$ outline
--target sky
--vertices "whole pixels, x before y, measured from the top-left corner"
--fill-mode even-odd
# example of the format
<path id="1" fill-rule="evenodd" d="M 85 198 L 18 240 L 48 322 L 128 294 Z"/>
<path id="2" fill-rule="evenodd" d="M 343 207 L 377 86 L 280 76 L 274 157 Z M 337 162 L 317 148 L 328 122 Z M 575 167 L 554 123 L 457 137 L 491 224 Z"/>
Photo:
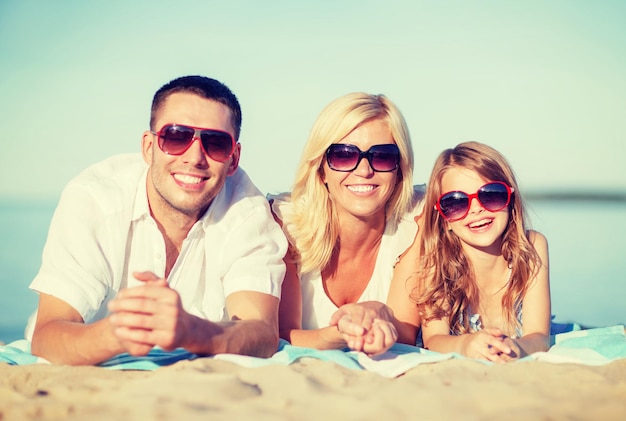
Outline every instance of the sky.
<path id="1" fill-rule="evenodd" d="M 290 190 L 300 156 L 314 120 L 325 105 L 339 96 L 356 91 L 387 95 L 400 108 L 409 126 L 415 154 L 415 184 L 427 181 L 436 156 L 444 149 L 469 140 L 484 142 L 501 151 L 512 164 L 522 189 L 626 190 L 626 2 L 618 0 L 505 1 L 338 0 L 294 1 L 252 0 L 212 1 L 190 0 L 164 1 L 0 0 L 0 198 L 57 199 L 64 185 L 87 166 L 117 153 L 139 152 L 142 133 L 148 128 L 149 110 L 154 91 L 173 78 L 197 73 L 223 81 L 239 98 L 243 111 L 241 164 L 262 191 L 269 194 Z"/>

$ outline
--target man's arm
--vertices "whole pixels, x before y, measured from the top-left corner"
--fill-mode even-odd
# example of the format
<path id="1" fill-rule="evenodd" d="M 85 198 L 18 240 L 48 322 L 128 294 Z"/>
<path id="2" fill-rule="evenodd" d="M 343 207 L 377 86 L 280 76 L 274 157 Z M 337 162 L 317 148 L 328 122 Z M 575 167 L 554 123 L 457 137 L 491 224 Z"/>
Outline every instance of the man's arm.
<path id="1" fill-rule="evenodd" d="M 64 189 L 51 221 L 45 246 L 43 251 L 41 268 L 29 287 L 39 293 L 39 304 L 31 344 L 32 352 L 52 362 L 66 364 L 96 364 L 124 351 L 123 346 L 115 337 L 107 319 L 94 323 L 90 323 L 96 315 L 101 315 L 100 307 L 116 287 L 115 280 L 121 277 L 124 250 L 122 245 L 126 243 L 129 222 L 124 215 L 130 216 L 131 207 L 123 205 L 125 198 L 134 197 L 136 190 L 131 177 L 139 178 L 145 166 L 139 156 L 116 157 L 90 167 L 70 182 Z M 111 176 L 123 172 L 124 183 L 118 185 L 119 179 Z M 95 180 L 107 180 L 102 183 Z"/>
<path id="2" fill-rule="evenodd" d="M 78 311 L 64 301 L 48 294 L 40 293 L 39 304 L 36 323 L 31 344 L 31 352 L 35 355 L 42 357 L 53 363 L 76 365 L 89 365 L 98 363 L 125 351 L 122 345 L 114 335 L 108 317 L 92 324 L 85 324 Z"/>
<path id="3" fill-rule="evenodd" d="M 252 291 L 239 291 L 228 296 L 226 300 L 226 306 L 232 321 L 219 324 L 223 327 L 222 333 L 217 335 L 212 339 L 216 342 L 213 353 L 233 353 L 261 357 L 269 357 L 277 351 L 279 338 L 278 327 L 278 319 L 279 299 L 271 295 Z"/>
<path id="4" fill-rule="evenodd" d="M 276 352 L 278 345 L 278 313 L 279 299 L 271 295 L 250 291 L 240 291 L 230 294 L 226 299 L 226 308 L 231 320 L 227 322 L 212 322 L 193 315 L 184 310 L 178 292 L 170 288 L 166 281 L 149 272 L 143 272 L 134 274 L 145 285 L 120 291 L 117 297 L 109 303 L 110 319 L 115 336 L 121 339 L 132 354 L 139 355 L 143 347 L 158 346 L 166 350 L 181 348 L 202 355 L 230 353 L 267 357 Z"/>

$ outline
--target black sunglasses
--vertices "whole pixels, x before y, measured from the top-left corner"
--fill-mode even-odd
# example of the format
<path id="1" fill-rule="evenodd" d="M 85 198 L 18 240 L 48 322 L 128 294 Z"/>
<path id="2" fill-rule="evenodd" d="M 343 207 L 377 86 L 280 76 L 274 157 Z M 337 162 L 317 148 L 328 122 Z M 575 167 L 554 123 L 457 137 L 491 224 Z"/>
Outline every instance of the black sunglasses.
<path id="1" fill-rule="evenodd" d="M 357 146 L 350 144 L 331 144 L 325 152 L 326 160 L 330 168 L 335 171 L 346 172 L 352 171 L 357 168 L 360 162 L 363 158 L 367 159 L 372 170 L 379 172 L 388 172 L 396 170 L 399 167 L 400 157 L 399 147 L 395 144 L 386 144 L 374 145 L 364 152 L 360 150 Z"/>
<path id="2" fill-rule="evenodd" d="M 442 194 L 437 202 L 436 206 L 443 218 L 450 222 L 460 220 L 466 217 L 469 212 L 471 201 L 475 197 L 484 209 L 491 212 L 496 212 L 502 210 L 510 203 L 510 199 L 514 189 L 503 182 L 497 181 L 486 183 L 474 193 L 470 194 L 460 191 L 453 191 Z"/>
<path id="3" fill-rule="evenodd" d="M 222 130 L 202 128 L 176 124 L 166 124 L 157 132 L 150 132 L 158 136 L 158 144 L 160 149 L 165 153 L 171 155 L 181 155 L 188 149 L 196 138 L 200 139 L 203 152 L 212 159 L 219 162 L 224 162 L 234 153 L 235 141 L 231 134 Z"/>

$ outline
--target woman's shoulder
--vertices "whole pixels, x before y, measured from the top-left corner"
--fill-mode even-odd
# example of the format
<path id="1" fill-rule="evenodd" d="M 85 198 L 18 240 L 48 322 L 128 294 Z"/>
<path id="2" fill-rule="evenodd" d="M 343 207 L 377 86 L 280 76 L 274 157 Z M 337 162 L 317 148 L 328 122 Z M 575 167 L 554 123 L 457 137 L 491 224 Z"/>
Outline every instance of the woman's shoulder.
<path id="1" fill-rule="evenodd" d="M 414 208 L 418 206 L 424 207 L 423 206 L 424 202 L 426 193 L 426 184 L 421 184 L 417 185 L 413 185 L 413 193 L 412 204 Z"/>
<path id="2" fill-rule="evenodd" d="M 424 206 L 425 198 L 426 186 L 424 183 L 419 185 L 413 185 L 413 193 L 409 207 L 408 212 L 405 214 L 403 219 L 411 220 L 412 222 L 416 222 L 418 217 L 422 214 Z"/>
<path id="3" fill-rule="evenodd" d="M 291 208 L 291 193 L 287 192 L 277 194 L 273 194 L 267 193 L 266 198 L 270 204 L 270 208 L 274 217 L 278 222 L 283 222 L 285 213 L 289 212 Z"/>
<path id="4" fill-rule="evenodd" d="M 414 185 L 414 191 L 413 198 L 410 209 L 403 215 L 396 227 L 388 227 L 387 232 L 389 239 L 386 245 L 390 248 L 389 253 L 393 254 L 393 256 L 396 262 L 403 256 L 416 240 L 418 233 L 419 218 L 423 212 L 424 200 L 425 185 Z"/>

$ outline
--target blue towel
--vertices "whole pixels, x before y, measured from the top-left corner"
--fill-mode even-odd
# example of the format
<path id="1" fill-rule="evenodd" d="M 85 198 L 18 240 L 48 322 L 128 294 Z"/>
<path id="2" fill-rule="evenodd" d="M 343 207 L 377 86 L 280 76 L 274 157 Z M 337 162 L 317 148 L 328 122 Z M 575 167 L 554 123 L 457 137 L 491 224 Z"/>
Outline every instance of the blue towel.
<path id="1" fill-rule="evenodd" d="M 173 351 L 165 351 L 159 348 L 155 348 L 150 351 L 148 355 L 139 357 L 131 355 L 127 353 L 121 354 L 110 359 L 102 363 L 98 364 L 98 366 L 113 370 L 142 370 L 146 371 L 153 370 L 162 366 L 170 365 L 183 360 L 192 360 L 199 357 L 198 356 L 184 349 L 180 348 Z"/>
<path id="2" fill-rule="evenodd" d="M 542 356 L 534 354 L 536 358 L 544 357 L 547 353 L 553 361 L 556 356 L 560 356 L 563 362 L 579 362 L 585 364 L 602 364 L 609 363 L 617 359 L 626 358 L 626 335 L 623 324 L 614 326 L 573 331 L 561 334 L 555 336 L 555 345 L 546 353 Z"/>
<path id="3" fill-rule="evenodd" d="M 396 344 L 385 354 L 375 357 L 369 357 L 362 353 L 346 350 L 319 350 L 291 345 L 282 339 L 276 352 L 271 358 L 260 358 L 231 354 L 219 354 L 211 358 L 234 362 L 245 367 L 257 367 L 276 364 L 288 365 L 302 358 L 312 358 L 335 363 L 346 368 L 373 371 L 387 377 L 395 377 L 422 363 L 431 363 L 453 358 L 466 358 L 458 354 L 443 354 L 408 345 Z M 555 345 L 547 352 L 533 354 L 520 360 L 538 360 L 552 362 L 571 362 L 592 365 L 606 364 L 621 358 L 626 358 L 626 336 L 623 325 L 609 327 L 572 331 L 555 335 Z M 160 349 L 153 349 L 147 356 L 137 357 L 126 354 L 122 354 L 98 365 L 104 368 L 115 370 L 151 370 L 183 360 L 193 360 L 199 356 L 183 349 L 167 352 Z M 48 362 L 30 353 L 30 344 L 24 339 L 0 347 L 0 361 L 12 365 L 24 365 Z"/>
<path id="4" fill-rule="evenodd" d="M 141 357 L 136 357 L 129 354 L 121 354 L 109 360 L 99 364 L 99 366 L 110 369 L 147 370 L 153 370 L 159 367 L 172 364 L 178 361 L 187 359 L 188 360 L 196 358 L 197 356 L 183 349 L 178 349 L 172 352 L 168 352 L 155 348 L 147 356 Z M 31 354 L 30 344 L 27 340 L 22 339 L 0 347 L 0 363 L 4 362 L 13 365 L 27 365 L 41 363 L 49 363 L 48 361 L 40 357 Z"/>
<path id="5" fill-rule="evenodd" d="M 231 362 L 248 367 L 257 367 L 276 364 L 285 365 L 291 364 L 302 358 L 312 358 L 332 362 L 347 368 L 354 369 L 364 369 L 357 360 L 356 356 L 344 350 L 319 350 L 311 348 L 295 346 L 286 341 L 281 339 L 278 350 L 271 358 L 260 358 L 231 354 L 219 354 L 211 357 L 217 359 Z"/>
<path id="6" fill-rule="evenodd" d="M 12 365 L 26 365 L 38 363 L 47 363 L 47 361 L 43 359 L 31 354 L 30 349 L 30 343 L 23 339 L 12 342 L 9 344 L 0 346 L 0 361 Z"/>

